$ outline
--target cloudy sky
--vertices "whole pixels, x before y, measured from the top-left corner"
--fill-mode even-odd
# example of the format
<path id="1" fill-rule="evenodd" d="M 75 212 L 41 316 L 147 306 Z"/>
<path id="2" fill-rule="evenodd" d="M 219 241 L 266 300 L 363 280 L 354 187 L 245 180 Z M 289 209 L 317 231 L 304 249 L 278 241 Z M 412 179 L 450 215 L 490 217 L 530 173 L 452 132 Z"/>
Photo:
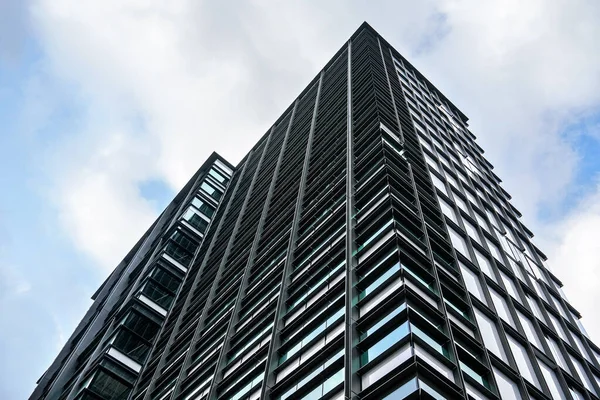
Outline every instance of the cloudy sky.
<path id="1" fill-rule="evenodd" d="M 25 398 L 89 306 L 92 293 L 172 197 L 214 149 L 235 164 L 365 19 L 470 117 L 471 128 L 536 237 L 536 243 L 548 254 L 553 271 L 565 282 L 567 295 L 582 314 L 591 337 L 600 341 L 600 318 L 593 308 L 600 300 L 600 51 L 600 3 L 594 0 L 465 0 L 377 1 L 295 1 L 101 0 L 0 0 L 0 295 L 0 399 Z"/>

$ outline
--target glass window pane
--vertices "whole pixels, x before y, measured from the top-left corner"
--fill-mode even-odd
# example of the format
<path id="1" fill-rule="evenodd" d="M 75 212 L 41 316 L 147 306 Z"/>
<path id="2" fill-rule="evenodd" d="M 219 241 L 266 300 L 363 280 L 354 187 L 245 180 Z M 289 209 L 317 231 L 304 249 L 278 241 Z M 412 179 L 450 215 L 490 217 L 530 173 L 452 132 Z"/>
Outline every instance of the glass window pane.
<path id="1" fill-rule="evenodd" d="M 381 354 L 386 350 L 398 342 L 409 334 L 408 322 L 405 322 L 376 343 L 367 350 L 361 354 L 361 365 L 365 365 L 372 360 Z"/>
<path id="2" fill-rule="evenodd" d="M 575 389 L 571 387 L 568 388 L 573 399 L 574 400 L 587 400 L 585 396 L 582 393 Z"/>
<path id="3" fill-rule="evenodd" d="M 534 327 L 533 323 L 524 315 L 520 311 L 516 311 L 522 326 L 525 332 L 526 336 L 530 343 L 534 344 L 537 348 L 543 350 L 543 346 L 542 346 Z"/>
<path id="4" fill-rule="evenodd" d="M 195 228 L 201 233 L 205 232 L 208 225 L 208 221 L 201 217 L 193 207 L 191 207 L 183 214 L 183 219 L 187 221 L 191 226 Z"/>
<path id="5" fill-rule="evenodd" d="M 515 326 L 513 321 L 507 304 L 504 298 L 497 292 L 493 289 L 489 287 L 491 297 L 495 307 L 497 315 L 510 325 Z"/>
<path id="6" fill-rule="evenodd" d="M 501 253 L 497 246 L 490 241 L 486 239 L 488 247 L 493 256 L 498 260 L 501 261 L 503 260 Z"/>
<path id="7" fill-rule="evenodd" d="M 471 223 L 464 219 L 463 218 L 463 222 L 466 230 L 470 237 L 475 241 L 480 244 L 481 244 L 481 242 L 479 238 L 479 235 L 476 229 Z"/>
<path id="8" fill-rule="evenodd" d="M 211 176 L 221 183 L 224 184 L 229 180 L 220 173 L 211 168 L 209 172 L 210 176 Z"/>
<path id="9" fill-rule="evenodd" d="M 506 274 L 499 270 L 501 278 L 508 293 L 516 300 L 520 302 L 516 286 L 512 278 L 508 277 Z"/>
<path id="10" fill-rule="evenodd" d="M 424 153 L 425 159 L 430 168 L 431 168 L 440 173 L 440 170 L 435 160 L 426 153 Z"/>
<path id="11" fill-rule="evenodd" d="M 397 389 L 396 389 L 382 400 L 391 400 L 402 399 L 406 397 L 410 394 L 417 390 L 417 382 L 416 378 L 414 378 Z"/>
<path id="12" fill-rule="evenodd" d="M 550 391 L 553 400 L 567 400 L 561 388 L 557 377 L 554 371 L 549 367 L 542 362 L 538 360 L 543 375 Z"/>
<path id="13" fill-rule="evenodd" d="M 490 232 L 489 227 L 487 223 L 483 217 L 478 213 L 476 211 L 475 216 L 481 228 L 489 233 Z"/>
<path id="14" fill-rule="evenodd" d="M 486 303 L 482 288 L 479 279 L 474 272 L 473 272 L 467 267 L 459 263 L 463 278 L 467 287 L 468 291 L 485 304 Z"/>
<path id="15" fill-rule="evenodd" d="M 445 215 L 451 220 L 455 223 L 458 224 L 456 214 L 454 210 L 447 202 L 440 198 L 439 200 L 441 209 L 444 214 Z"/>
<path id="16" fill-rule="evenodd" d="M 197 197 L 195 197 L 192 201 L 192 205 L 197 209 L 200 211 L 205 215 L 210 218 L 212 217 L 215 211 L 213 207 Z"/>
<path id="17" fill-rule="evenodd" d="M 456 194 L 454 194 L 454 198 L 455 202 L 460 209 L 468 215 L 470 215 L 468 210 L 466 202 L 460 197 Z"/>
<path id="18" fill-rule="evenodd" d="M 487 348 L 498 357 L 508 363 L 506 355 L 502 347 L 499 334 L 496 327 L 492 321 L 484 314 L 476 308 L 474 308 L 475 314 L 481 335 L 484 343 Z"/>
<path id="19" fill-rule="evenodd" d="M 493 371 L 501 398 L 504 400 L 521 400 L 522 398 L 516 383 L 501 372 L 495 368 L 493 368 Z"/>
<path id="20" fill-rule="evenodd" d="M 496 220 L 495 217 L 491 211 L 486 209 L 486 213 L 488 217 L 488 218 L 492 224 L 492 225 L 498 229 L 500 229 Z"/>
<path id="21" fill-rule="evenodd" d="M 494 281 L 496 281 L 495 276 L 492 269 L 492 266 L 489 260 L 477 250 L 475 249 L 474 248 L 476 259 L 477 259 L 477 263 L 484 274 L 485 274 L 489 277 Z"/>
<path id="22" fill-rule="evenodd" d="M 592 363 L 592 361 L 581 340 L 577 335 L 573 333 L 572 336 L 575 341 L 577 346 L 579 350 L 586 360 Z"/>
<path id="23" fill-rule="evenodd" d="M 476 400 L 487 400 L 488 398 L 467 382 L 465 382 L 465 388 L 468 395 L 472 398 Z"/>
<path id="24" fill-rule="evenodd" d="M 418 356 L 433 368 L 448 379 L 454 381 L 453 377 L 454 375 L 452 370 L 447 366 L 435 357 L 430 354 L 425 350 L 419 346 L 415 344 L 415 354 Z"/>
<path id="25" fill-rule="evenodd" d="M 432 181 L 436 188 L 445 194 L 448 195 L 445 185 L 436 175 L 432 174 L 430 174 Z"/>
<path id="26" fill-rule="evenodd" d="M 571 360 L 584 386 L 591 392 L 595 394 L 597 393 L 593 390 L 593 386 L 583 366 L 580 361 L 573 357 L 571 357 Z"/>
<path id="27" fill-rule="evenodd" d="M 546 336 L 546 339 L 555 361 L 560 367 L 566 371 L 569 371 L 568 367 L 557 342 L 550 338 Z"/>
<path id="28" fill-rule="evenodd" d="M 450 227 L 448 227 L 450 235 L 451 241 L 456 250 L 463 254 L 464 256 L 469 257 L 469 255 L 464 238 L 453 229 Z"/>
<path id="29" fill-rule="evenodd" d="M 567 335 L 559 321 L 559 319 L 550 313 L 548 313 L 548 314 L 553 325 L 558 334 L 565 342 L 570 343 L 567 338 Z"/>
<path id="30" fill-rule="evenodd" d="M 533 313 L 539 320 L 544 321 L 541 310 L 539 306 L 537 301 L 530 297 L 531 296 L 526 295 L 526 297 L 527 301 L 531 308 Z"/>
<path id="31" fill-rule="evenodd" d="M 539 383 L 536 376 L 532 365 L 532 361 L 529 356 L 525 348 L 516 340 L 509 336 L 507 338 L 513 354 L 516 363 L 519 371 L 524 378 L 537 387 L 539 387 Z"/>
<path id="32" fill-rule="evenodd" d="M 201 189 L 205 192 L 210 196 L 216 200 L 219 200 L 222 195 L 222 192 L 213 187 L 204 181 L 201 185 Z"/>

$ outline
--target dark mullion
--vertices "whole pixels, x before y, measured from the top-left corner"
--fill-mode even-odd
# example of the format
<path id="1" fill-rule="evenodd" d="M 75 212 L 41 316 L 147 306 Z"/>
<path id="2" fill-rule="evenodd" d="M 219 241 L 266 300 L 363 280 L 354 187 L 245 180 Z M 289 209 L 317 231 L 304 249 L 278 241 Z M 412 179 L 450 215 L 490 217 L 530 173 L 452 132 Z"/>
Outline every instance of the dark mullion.
<path id="1" fill-rule="evenodd" d="M 234 329 L 239 321 L 239 312 L 241 307 L 242 299 L 248 287 L 249 273 L 253 266 L 256 258 L 259 241 L 262 235 L 274 192 L 275 186 L 279 175 L 291 128 L 293 124 L 298 102 L 296 100 L 292 113 L 274 170 L 265 202 L 261 213 L 259 222 L 247 262 L 245 266 L 241 285 L 237 294 L 236 302 L 229 322 L 223 345 L 220 350 L 212 381 L 209 390 L 208 399 L 216 399 L 217 395 L 217 387 L 222 380 L 223 370 L 226 365 L 226 355 L 229 350 L 231 339 L 234 333 Z"/>
<path id="2" fill-rule="evenodd" d="M 458 379 L 457 383 L 463 390 L 463 396 L 467 399 L 465 382 L 462 371 L 459 364 L 458 353 L 450 321 L 448 315 L 447 307 L 444 301 L 444 295 L 441 287 L 440 278 L 434 260 L 435 260 L 432 249 L 428 231 L 426 225 L 421 203 L 420 195 L 413 176 L 413 168 L 409 161 L 409 171 L 414 190 L 416 194 L 416 203 L 423 227 L 427 248 L 428 255 L 432 261 L 433 268 L 432 269 L 435 279 L 436 288 L 440 296 L 440 302 L 448 330 L 448 336 L 450 340 L 451 354 L 453 355 L 456 369 L 455 375 Z M 484 356 L 489 373 L 488 377 L 495 387 L 497 387 L 491 368 L 491 363 L 486 349 L 484 349 Z M 466 298 L 471 315 L 474 315 L 473 308 L 474 308 L 469 295 L 467 293 Z M 398 107 L 408 107 L 401 91 Z M 423 158 L 423 150 L 421 145 L 418 141 L 417 144 L 420 157 Z M 458 274 L 462 287 L 467 288 L 462 277 L 462 272 Z M 387 69 L 387 65 L 382 51 L 382 59 L 384 67 Z M 452 247 L 452 255 L 455 261 L 457 260 L 455 251 Z M 393 59 L 392 49 L 388 49 L 389 57 Z M 434 196 L 438 208 L 440 208 L 437 196 Z M 425 171 L 428 171 L 428 165 L 425 165 Z M 448 231 L 445 223 L 446 234 L 448 235 Z M 430 185 L 431 180 L 428 178 Z M 379 45 L 381 49 L 380 41 Z"/>
<path id="3" fill-rule="evenodd" d="M 274 130 L 271 130 L 262 151 L 259 161 L 253 174 L 251 183 L 245 195 L 243 203 L 238 215 L 232 232 L 227 244 L 224 254 L 222 258 L 215 278 L 200 318 L 197 323 L 194 334 L 183 362 L 171 396 L 171 398 L 177 398 L 180 391 L 182 382 L 187 376 L 187 369 L 190 365 L 191 360 L 194 348 L 198 342 L 205 327 L 205 322 L 209 311 L 214 303 L 216 292 L 220 282 L 224 270 L 227 263 L 241 224 L 242 218 L 244 217 L 249 200 L 258 175 L 259 175 L 261 164 L 266 152 Z"/>
<path id="4" fill-rule="evenodd" d="M 355 215 L 354 193 L 355 189 L 354 172 L 353 125 L 352 102 L 352 41 L 349 41 L 347 47 L 348 58 L 347 67 L 347 108 L 346 163 L 346 264 L 345 291 L 345 322 L 344 345 L 345 350 L 344 361 L 344 394 L 346 399 L 356 399 L 360 391 L 360 381 L 356 373 L 358 367 L 359 355 L 356 346 L 359 336 L 356 329 L 356 325 L 358 318 L 358 312 L 355 306 L 355 302 L 358 297 L 355 282 L 357 282 L 356 271 L 356 259 L 354 255 L 356 250 L 355 237 L 355 226 L 356 222 Z"/>
<path id="5" fill-rule="evenodd" d="M 189 305 L 192 299 L 192 294 L 200 281 L 208 259 L 212 252 L 220 232 L 224 225 L 225 217 L 229 214 L 232 203 L 236 196 L 243 177 L 245 174 L 248 163 L 248 158 L 240 172 L 240 176 L 237 180 L 231 196 L 228 201 L 223 214 L 220 219 L 215 232 L 210 242 L 198 272 L 195 276 L 193 284 L 188 293 L 183 306 L 168 340 L 162 351 L 160 358 L 149 384 L 143 399 L 150 400 L 150 393 L 153 391 L 161 371 L 165 364 L 168 350 L 172 345 L 176 336 L 179 332 L 180 326 L 185 313 L 183 312 Z M 190 265 L 193 266 L 203 246 L 198 247 Z M 133 388 L 132 393 L 136 391 L 139 380 L 139 376 L 137 381 Z M 165 325 L 163 324 L 157 337 L 160 337 Z M 182 283 L 182 288 L 189 276 L 189 271 L 185 279 Z M 153 348 L 153 352 L 158 349 Z"/>
<path id="6" fill-rule="evenodd" d="M 275 383 L 274 369 L 277 365 L 276 361 L 278 361 L 277 350 L 281 344 L 281 339 L 280 334 L 283 327 L 283 321 L 284 309 L 288 292 L 287 289 L 290 283 L 291 267 L 294 260 L 294 252 L 297 244 L 298 232 L 302 210 L 302 204 L 305 192 L 311 153 L 313 142 L 320 97 L 323 81 L 324 71 L 321 71 L 315 102 L 308 140 L 303 164 L 298 193 L 292 225 L 291 236 L 288 246 L 282 276 L 275 314 L 275 320 L 273 325 L 271 338 L 269 346 L 265 368 L 265 374 L 261 389 L 261 399 L 270 398 L 270 390 Z"/>

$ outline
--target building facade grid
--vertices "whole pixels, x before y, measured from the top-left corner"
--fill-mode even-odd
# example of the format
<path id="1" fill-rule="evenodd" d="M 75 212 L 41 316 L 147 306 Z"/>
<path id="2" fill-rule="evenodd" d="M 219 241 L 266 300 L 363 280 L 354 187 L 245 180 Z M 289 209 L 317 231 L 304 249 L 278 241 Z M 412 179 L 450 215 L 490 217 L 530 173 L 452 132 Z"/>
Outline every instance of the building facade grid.
<path id="1" fill-rule="evenodd" d="M 600 398 L 600 350 L 587 336 L 576 309 L 571 306 L 528 230 L 468 127 L 467 117 L 365 22 L 235 168 L 215 154 L 211 157 L 99 290 L 94 304 L 59 356 L 39 382 L 32 398 L 165 400 L 170 399 L 379 399 L 383 398 L 592 400 Z"/>

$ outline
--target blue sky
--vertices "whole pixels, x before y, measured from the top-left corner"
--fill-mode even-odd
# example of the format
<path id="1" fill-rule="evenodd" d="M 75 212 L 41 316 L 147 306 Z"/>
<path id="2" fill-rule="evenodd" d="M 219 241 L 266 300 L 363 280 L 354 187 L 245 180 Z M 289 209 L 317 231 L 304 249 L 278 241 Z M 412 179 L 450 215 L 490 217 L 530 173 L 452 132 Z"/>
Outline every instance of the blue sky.
<path id="1" fill-rule="evenodd" d="M 90 304 L 89 297 L 176 192 L 214 149 L 235 164 L 359 25 L 366 19 L 469 116 L 471 127 L 542 248 L 548 254 L 552 268 L 563 281 L 574 305 L 581 311 L 592 338 L 600 339 L 600 318 L 595 315 L 593 303 L 600 300 L 600 261 L 596 239 L 600 234 L 600 156 L 600 54 L 596 49 L 600 38 L 600 4 L 591 0 L 547 0 L 488 2 L 465 0 L 383 1 L 376 8 L 361 2 L 238 2 L 231 4 L 185 0 L 107 0 L 92 3 L 75 0 L 6 0 L 0 3 L 0 200 L 0 355 L 0 399 L 19 399 L 28 395 Z"/>

